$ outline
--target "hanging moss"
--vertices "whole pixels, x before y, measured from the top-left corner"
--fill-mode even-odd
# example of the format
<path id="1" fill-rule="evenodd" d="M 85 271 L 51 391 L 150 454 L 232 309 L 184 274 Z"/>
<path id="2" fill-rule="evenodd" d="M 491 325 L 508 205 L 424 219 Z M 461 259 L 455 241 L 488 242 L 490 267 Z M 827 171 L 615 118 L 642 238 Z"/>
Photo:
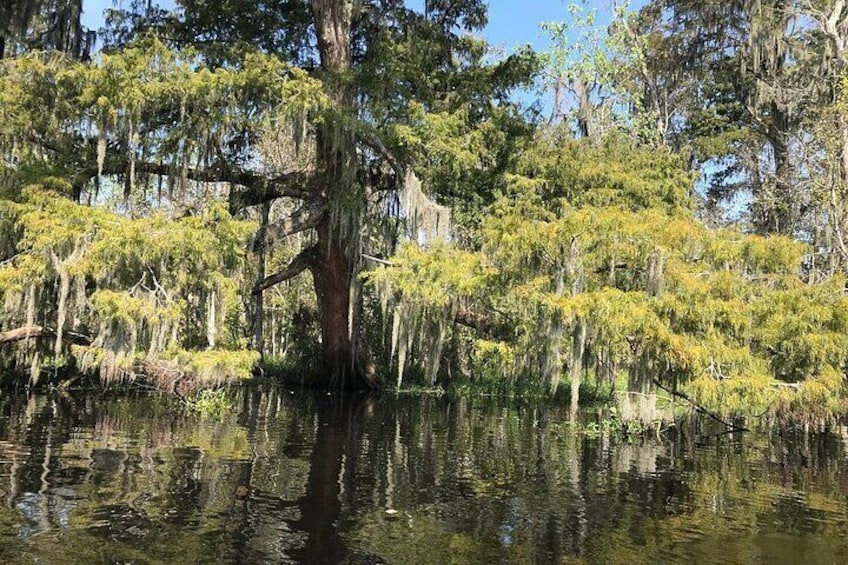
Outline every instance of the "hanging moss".
<path id="1" fill-rule="evenodd" d="M 558 349 L 569 352 L 562 361 L 576 392 L 590 375 L 599 384 L 616 381 L 618 368 L 627 371 L 630 392 L 652 395 L 657 381 L 670 390 L 684 391 L 708 408 L 720 412 L 757 413 L 809 408 L 818 401 L 820 409 L 833 412 L 843 401 L 825 401 L 829 393 L 843 394 L 835 374 L 843 375 L 848 362 L 848 302 L 841 277 L 811 285 L 802 278 L 801 262 L 806 246 L 789 238 L 751 236 L 730 229 L 710 230 L 693 218 L 686 205 L 662 206 L 668 186 L 655 184 L 659 199 L 646 193 L 652 185 L 635 168 L 633 182 L 649 207 L 636 206 L 628 195 L 629 205 L 585 206 L 598 201 L 594 190 L 607 191 L 609 175 L 586 176 L 594 164 L 575 160 L 582 153 L 574 152 L 574 162 L 560 156 L 548 183 L 518 182 L 492 206 L 480 229 L 481 253 L 462 251 L 447 244 L 403 247 L 388 265 L 369 275 L 370 281 L 396 310 L 393 340 L 401 354 L 400 367 L 418 363 L 431 364 L 431 349 L 407 347 L 409 331 L 426 337 L 428 325 L 451 320 L 461 307 L 474 310 L 477 337 L 471 340 L 471 375 L 497 375 L 507 384 L 521 374 L 545 383 L 555 383 L 559 374 Z M 583 179 L 583 190 L 575 193 L 573 185 L 558 185 L 562 168 L 571 168 L 568 179 Z M 505 321 L 509 328 L 501 342 L 492 336 L 493 320 Z M 619 194 L 635 194 L 626 177 L 615 180 Z M 610 165 L 612 171 L 634 164 Z"/>
<path id="2" fill-rule="evenodd" d="M 168 349 L 188 343 L 206 342 L 209 321 L 194 318 L 195 296 L 215 296 L 217 315 L 224 321 L 235 307 L 246 261 L 245 243 L 255 227 L 250 223 L 233 221 L 225 211 L 215 206 L 200 215 L 171 220 L 161 216 L 131 219 L 73 203 L 57 193 L 35 186 L 25 189 L 23 204 L 3 204 L 20 231 L 14 258 L 0 266 L 0 283 L 5 305 L 0 317 L 2 328 L 41 325 L 54 329 L 55 338 L 48 350 L 34 349 L 27 340 L 17 346 L 22 355 L 13 362 L 20 368 L 29 367 L 35 379 L 44 353 L 57 360 L 70 354 L 81 371 L 98 373 L 103 380 L 135 378 L 146 363 L 162 361 Z M 90 336 L 91 345 L 69 348 L 62 336 L 66 332 Z M 219 334 L 216 345 L 239 346 L 232 328 Z M 191 371 L 208 376 L 199 366 Z"/>

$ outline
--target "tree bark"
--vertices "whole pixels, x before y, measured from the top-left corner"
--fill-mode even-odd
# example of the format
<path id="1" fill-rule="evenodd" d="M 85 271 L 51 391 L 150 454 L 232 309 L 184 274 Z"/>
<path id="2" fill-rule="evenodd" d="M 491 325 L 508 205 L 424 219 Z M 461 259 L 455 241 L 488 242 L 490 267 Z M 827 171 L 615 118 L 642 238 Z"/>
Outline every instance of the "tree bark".
<path id="1" fill-rule="evenodd" d="M 572 335 L 572 356 L 570 370 L 570 410 L 572 420 L 576 419 L 579 407 L 579 391 L 583 369 L 583 357 L 585 353 L 587 334 L 587 328 L 584 322 L 578 318 L 575 324 Z"/>
<path id="2" fill-rule="evenodd" d="M 791 171 L 789 156 L 789 149 L 786 142 L 789 126 L 789 115 L 781 109 L 773 102 L 772 111 L 774 124 L 770 136 L 774 155 L 775 171 L 775 192 L 771 206 L 771 217 L 769 231 L 787 235 L 791 235 L 794 227 L 793 203 L 796 199 L 790 179 Z"/>
<path id="3" fill-rule="evenodd" d="M 262 209 L 262 216 L 261 223 L 254 247 L 254 252 L 257 256 L 257 272 L 258 284 L 265 279 L 266 261 L 266 253 L 265 234 L 267 229 L 270 210 L 270 203 L 264 203 Z M 263 293 L 259 292 L 255 294 L 255 308 L 253 334 L 254 349 L 259 352 L 260 356 L 264 358 L 264 298 Z"/>
<path id="4" fill-rule="evenodd" d="M 318 258 L 312 271 L 314 287 L 316 291 L 322 340 L 323 365 L 319 385 L 335 389 L 375 389 L 379 387 L 375 377 L 373 365 L 363 352 L 357 350 L 350 326 L 349 312 L 351 307 L 350 292 L 353 276 L 351 264 L 343 250 L 333 236 L 330 223 L 325 221 L 318 229 L 319 239 L 317 248 Z"/>

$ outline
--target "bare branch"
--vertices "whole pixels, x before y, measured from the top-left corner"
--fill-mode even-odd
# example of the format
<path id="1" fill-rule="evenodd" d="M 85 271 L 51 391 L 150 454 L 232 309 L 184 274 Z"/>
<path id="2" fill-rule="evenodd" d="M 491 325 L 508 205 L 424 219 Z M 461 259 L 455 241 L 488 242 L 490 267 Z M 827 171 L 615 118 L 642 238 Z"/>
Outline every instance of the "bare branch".
<path id="1" fill-rule="evenodd" d="M 286 268 L 272 275 L 266 277 L 255 285 L 252 291 L 253 296 L 259 294 L 266 289 L 270 287 L 293 278 L 300 274 L 305 270 L 311 268 L 318 252 L 317 247 L 313 246 L 301 251 L 289 264 Z"/>
<path id="2" fill-rule="evenodd" d="M 365 259 L 383 265 L 392 267 L 396 266 L 392 262 L 370 255 L 361 252 L 360 256 Z"/>
<path id="3" fill-rule="evenodd" d="M 7 259 L 0 261 L 0 266 L 4 266 L 13 263 L 17 259 L 22 256 L 29 254 L 31 252 L 31 248 L 20 252 Z"/>
<path id="4" fill-rule="evenodd" d="M 680 391 L 665 386 L 657 379 L 653 379 L 653 384 L 662 390 L 670 394 L 674 397 L 681 398 L 690 404 L 696 412 L 703 414 L 720 423 L 733 432 L 739 432 L 750 431 L 746 427 L 738 425 L 732 421 L 724 419 L 714 412 L 697 403 L 688 395 Z"/>
<path id="5" fill-rule="evenodd" d="M 805 10 L 816 22 L 822 31 L 833 40 L 836 53 L 837 59 L 841 65 L 846 64 L 846 46 L 847 37 L 840 32 L 840 23 L 845 21 L 846 17 L 843 13 L 846 7 L 846 0 L 837 0 L 831 8 L 830 14 L 828 14 L 814 7 L 812 2 L 808 0 L 805 4 Z"/>
<path id="6" fill-rule="evenodd" d="M 364 124 L 359 124 L 355 131 L 355 134 L 358 140 L 384 159 L 395 172 L 397 174 L 402 177 L 405 171 L 403 165 L 379 137 L 374 129 Z"/>

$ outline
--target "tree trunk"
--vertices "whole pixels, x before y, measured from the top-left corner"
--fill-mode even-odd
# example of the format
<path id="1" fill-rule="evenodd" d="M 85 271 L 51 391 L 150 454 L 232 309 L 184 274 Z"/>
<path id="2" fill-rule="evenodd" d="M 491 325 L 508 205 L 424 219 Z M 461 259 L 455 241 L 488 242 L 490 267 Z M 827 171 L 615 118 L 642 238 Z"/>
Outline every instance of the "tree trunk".
<path id="1" fill-rule="evenodd" d="M 332 388 L 348 388 L 353 382 L 355 359 L 352 349 L 348 319 L 350 300 L 349 290 L 351 281 L 351 271 L 347 258 L 329 232 L 326 220 L 318 229 L 319 239 L 318 247 L 319 252 L 316 264 L 313 270 L 313 280 L 316 293 L 322 339 L 323 367 L 323 383 Z"/>
<path id="2" fill-rule="evenodd" d="M 578 116 L 577 120 L 579 133 L 582 137 L 597 141 L 598 135 L 594 115 L 594 106 L 590 97 L 590 85 L 587 85 L 582 78 L 578 77 L 574 82 L 574 88 L 578 97 Z"/>
<path id="3" fill-rule="evenodd" d="M 257 256 L 257 280 L 261 281 L 265 278 L 266 270 L 266 250 L 265 235 L 268 225 L 270 210 L 270 202 L 262 205 L 261 218 L 261 223 L 258 235 L 256 239 L 255 252 Z M 255 301 L 255 305 L 253 333 L 253 340 L 254 348 L 264 359 L 264 296 L 262 292 L 254 293 Z"/>
<path id="4" fill-rule="evenodd" d="M 789 151 L 785 141 L 781 138 L 773 143 L 775 166 L 775 193 L 773 231 L 780 234 L 791 235 L 793 231 L 794 221 L 793 204 L 795 200 L 793 193 L 793 188 L 790 182 L 791 167 L 789 161 Z"/>
<path id="5" fill-rule="evenodd" d="M 327 120 L 317 127 L 317 161 L 323 177 L 321 196 L 330 212 L 317 228 L 318 236 L 317 255 L 311 268 L 317 297 L 322 340 L 323 370 L 318 385 L 336 389 L 361 388 L 376 388 L 373 366 L 357 348 L 349 319 L 351 304 L 350 294 L 354 273 L 356 246 L 345 240 L 357 236 L 359 206 L 349 204 L 349 200 L 357 198 L 353 181 L 356 155 L 353 135 L 335 120 Z M 321 61 L 322 77 L 331 98 L 340 107 L 352 107 L 354 98 L 344 77 L 351 69 L 351 41 L 350 32 L 353 4 L 351 0 L 312 0 L 312 9 Z"/>
<path id="6" fill-rule="evenodd" d="M 207 349 L 214 349 L 216 346 L 217 329 L 216 310 L 217 295 L 214 289 L 209 291 L 207 298 Z"/>
<path id="7" fill-rule="evenodd" d="M 318 257 L 312 269 L 314 287 L 316 292 L 322 341 L 322 371 L 317 385 L 334 389 L 375 389 L 379 386 L 375 377 L 373 364 L 365 354 L 357 349 L 350 324 L 350 292 L 353 276 L 351 263 L 332 235 L 328 220 L 319 225 Z"/>

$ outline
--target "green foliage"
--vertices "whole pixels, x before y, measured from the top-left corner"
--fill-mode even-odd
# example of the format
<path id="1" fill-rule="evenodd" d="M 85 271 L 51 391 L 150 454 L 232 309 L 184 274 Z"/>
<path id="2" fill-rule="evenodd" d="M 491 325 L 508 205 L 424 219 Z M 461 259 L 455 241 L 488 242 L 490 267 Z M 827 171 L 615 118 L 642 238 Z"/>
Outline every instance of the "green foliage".
<path id="1" fill-rule="evenodd" d="M 177 365 L 183 369 L 188 375 L 199 381 L 216 382 L 223 380 L 245 380 L 251 377 L 255 366 L 259 359 L 258 351 L 222 351 L 216 350 L 188 351 L 180 350 L 170 355 L 166 353 L 166 357 L 172 357 Z"/>
<path id="2" fill-rule="evenodd" d="M 354 272 L 360 269 L 362 251 L 380 255 L 394 249 L 404 223 L 399 217 L 418 215 L 395 204 L 412 169 L 446 200 L 472 202 L 464 212 L 472 217 L 474 202 L 490 201 L 495 182 L 513 157 L 513 150 L 531 129 L 509 97 L 512 87 L 530 84 L 537 60 L 528 48 L 494 61 L 485 42 L 468 33 L 486 25 L 486 5 L 480 0 L 465 0 L 450 4 L 430 3 L 422 13 L 395 2 L 344 3 L 331 9 L 288 2 L 256 3 L 182 1 L 170 12 L 136 2 L 108 14 L 107 48 L 85 64 L 50 54 L 34 53 L 0 62 L 0 143 L 5 163 L 0 179 L 10 200 L 28 200 L 24 186 L 45 183 L 46 175 L 68 179 L 70 199 L 109 209 L 138 222 L 124 225 L 106 216 L 69 228 L 67 258 L 56 254 L 62 312 L 68 299 L 67 283 L 99 287 L 90 295 L 92 312 L 72 317 L 74 324 L 96 319 L 98 326 L 94 347 L 134 361 L 139 346 L 149 353 L 175 347 L 216 347 L 216 317 L 226 322 L 228 348 L 252 333 L 256 348 L 285 356 L 293 345 L 279 333 L 294 333 L 294 316 L 315 309 L 346 310 L 347 300 L 304 298 L 299 292 L 275 291 L 267 303 L 254 299 L 241 284 L 241 277 L 263 278 L 298 251 L 318 242 L 340 252 Z M 266 217 L 252 244 L 256 259 L 248 266 L 230 253 L 227 217 L 217 226 L 215 203 L 226 199 L 233 213 Z M 342 353 L 329 353 L 330 333 L 346 334 L 352 313 L 320 311 L 323 355 L 334 367 L 328 383 L 345 383 Z M 356 273 L 343 272 L 341 284 L 326 292 L 346 294 Z M 317 253 L 318 269 L 329 266 L 334 253 Z M 295 233 L 298 239 L 291 248 L 274 244 Z M 301 215 L 285 198 L 307 201 Z M 146 234 L 163 235 L 162 241 L 147 246 Z M 433 205 L 419 189 L 413 201 Z M 206 340 L 198 330 L 210 318 Z M 108 239 L 89 232 L 115 231 Z M 167 223 L 180 217 L 179 230 Z M 297 215 L 287 223 L 283 211 Z M 332 27 L 332 40 L 321 32 Z M 253 207 L 268 204 L 264 214 Z M 64 313 L 55 322 L 64 326 Z"/>
<path id="3" fill-rule="evenodd" d="M 700 403 L 716 411 L 757 413 L 793 408 L 836 410 L 848 357 L 848 306 L 841 277 L 810 285 L 801 279 L 801 262 L 807 247 L 786 237 L 746 235 L 731 229 L 711 230 L 694 219 L 686 200 L 689 177 L 676 155 L 637 147 L 618 137 L 596 145 L 566 141 L 558 155 L 546 144 L 526 159 L 534 176 L 516 176 L 484 217 L 479 234 L 480 252 L 466 252 L 439 243 L 426 248 L 408 244 L 392 262 L 372 275 L 370 281 L 388 288 L 403 309 L 414 303 L 417 311 L 443 313 L 471 309 L 477 313 L 477 334 L 459 354 L 460 364 L 471 378 L 498 379 L 507 388 L 515 386 L 516 379 L 549 380 L 554 391 L 561 372 L 572 372 L 579 326 L 588 328 L 578 371 L 592 374 L 598 382 L 615 382 L 619 369 L 628 371 L 630 391 L 648 393 L 654 380 L 689 392 Z M 559 355 L 562 365 L 546 368 Z"/>
<path id="4" fill-rule="evenodd" d="M 0 68 L 0 143 L 8 160 L 19 164 L 5 170 L 5 190 L 13 192 L 28 183 L 45 184 L 43 175 L 66 177 L 77 192 L 82 191 L 93 176 L 122 174 L 127 192 L 148 179 L 148 170 L 135 170 L 137 162 L 156 154 L 158 163 L 170 167 L 169 192 L 185 189 L 188 167 L 213 162 L 225 147 L 232 158 L 243 159 L 266 125 L 302 122 L 307 114 L 318 122 L 332 109 L 321 82 L 275 57 L 258 53 L 244 54 L 237 67 L 210 69 L 192 50 L 174 51 L 155 38 L 146 38 L 117 52 L 100 54 L 94 64 L 72 62 L 60 56 L 36 53 L 2 61 Z M 45 171 L 43 155 L 46 146 L 51 158 L 50 167 Z"/>
<path id="5" fill-rule="evenodd" d="M 517 177 L 512 177 L 510 190 L 518 195 L 538 197 L 550 207 L 554 200 L 576 207 L 591 206 L 620 208 L 636 211 L 652 208 L 662 208 L 671 215 L 691 209 L 690 193 L 693 177 L 686 169 L 683 157 L 664 148 L 655 148 L 638 144 L 626 135 L 613 133 L 596 142 L 571 140 L 561 129 L 538 136 L 531 150 L 524 154 L 518 164 Z M 536 184 L 538 188 L 527 194 L 527 187 Z"/>
<path id="6" fill-rule="evenodd" d="M 249 335 L 288 365 L 313 353 L 290 336 L 317 344 L 319 321 L 333 320 L 353 344 L 384 345 L 400 386 L 407 372 L 429 387 L 468 375 L 493 389 L 556 390 L 566 375 L 575 394 L 589 377 L 612 391 L 623 373 L 632 392 L 645 393 L 655 384 L 689 392 L 705 405 L 719 411 L 839 410 L 848 353 L 848 306 L 842 273 L 848 261 L 845 224 L 846 137 L 845 97 L 836 80 L 844 69 L 818 7 L 799 8 L 810 19 L 788 27 L 781 2 L 720 8 L 720 3 L 650 2 L 636 15 L 619 3 L 609 28 L 599 28 L 594 14 L 570 6 L 572 22 L 544 24 L 555 46 L 545 60 L 547 86 L 573 91 L 574 115 L 557 106 L 550 123 L 536 131 L 509 96 L 513 87 L 530 84 L 541 60 L 527 48 L 494 61 L 485 42 L 470 33 L 486 25 L 484 1 L 430 2 L 422 14 L 399 2 L 360 1 L 350 13 L 329 15 L 351 53 L 330 66 L 317 13 L 304 3 L 182 0 L 174 13 L 136 4 L 110 13 L 110 48 L 84 63 L 57 53 L 30 53 L 0 60 L 0 282 L 3 328 L 38 324 L 57 334 L 53 347 L 18 346 L 10 360 L 37 376 L 39 365 L 99 370 L 103 378 L 133 376 L 140 367 L 176 386 L 184 376 L 200 384 L 245 377 L 257 360 L 243 350 Z M 253 320 L 252 282 L 285 267 L 316 239 L 319 263 L 340 250 L 353 274 L 342 269 L 354 307 L 342 313 L 346 300 L 317 300 L 308 280 L 288 283 L 263 295 L 264 320 Z M 709 197 L 716 202 L 746 189 L 751 196 L 752 225 L 768 238 L 697 220 L 693 168 L 710 161 Z M 455 204 L 456 233 L 417 245 L 418 207 L 446 219 L 444 204 Z M 245 217 L 257 216 L 254 204 L 269 204 L 264 214 L 275 229 L 235 220 L 221 203 L 225 199 Z M 381 257 L 393 253 L 392 264 L 355 279 L 363 251 Z M 91 346 L 68 348 L 62 339 L 67 331 L 89 335 Z M 297 208 L 279 196 L 307 201 L 289 224 L 280 219 Z M 413 169 L 437 202 L 411 186 Z M 688 24 L 699 17 L 718 45 Z M 292 232 L 291 246 L 263 246 Z M 397 245 L 407 219 L 413 242 Z M 573 116 L 584 139 L 576 140 L 567 120 Z M 804 110 L 806 101 L 825 101 L 822 108 Z M 245 254 L 252 234 L 256 261 Z M 802 234 L 808 245 L 786 236 Z"/>
<path id="7" fill-rule="evenodd" d="M 134 366 L 139 360 L 157 360 L 168 348 L 207 343 L 210 325 L 221 327 L 219 344 L 238 348 L 238 327 L 228 327 L 228 313 L 239 307 L 247 240 L 255 228 L 250 222 L 234 221 L 224 209 L 214 206 L 200 215 L 169 219 L 161 214 L 135 220 L 100 209 L 79 205 L 43 187 L 31 186 L 23 191 L 23 203 L 0 202 L 4 225 L 19 236 L 4 253 L 15 258 L 0 265 L 0 288 L 6 305 L 0 317 L 3 328 L 26 325 L 30 313 L 36 313 L 36 321 L 50 327 L 60 327 L 93 337 L 92 347 L 73 348 L 82 369 L 101 370 L 101 376 L 132 375 Z M 196 378 L 245 378 L 256 361 L 252 354 L 209 351 L 190 355 L 178 362 Z"/>
<path id="8" fill-rule="evenodd" d="M 233 405 L 225 389 L 210 390 L 205 388 L 189 398 L 185 399 L 185 407 L 189 412 L 194 413 L 205 419 L 213 419 L 218 420 L 233 411 Z"/>

